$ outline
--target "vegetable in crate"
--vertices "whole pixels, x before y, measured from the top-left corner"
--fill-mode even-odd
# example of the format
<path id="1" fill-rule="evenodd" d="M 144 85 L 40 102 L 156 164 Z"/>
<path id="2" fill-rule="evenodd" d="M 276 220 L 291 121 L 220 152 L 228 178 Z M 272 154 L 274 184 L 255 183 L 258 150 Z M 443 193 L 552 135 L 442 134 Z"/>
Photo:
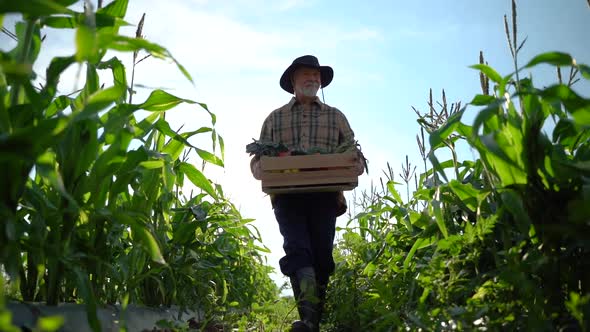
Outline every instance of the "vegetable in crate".
<path id="1" fill-rule="evenodd" d="M 278 156 L 282 152 L 286 152 L 290 150 L 282 143 L 275 143 L 271 141 L 258 141 L 253 138 L 253 142 L 248 144 L 246 147 L 246 152 L 250 154 L 250 156 L 254 155 L 255 157 L 268 156 Z"/>

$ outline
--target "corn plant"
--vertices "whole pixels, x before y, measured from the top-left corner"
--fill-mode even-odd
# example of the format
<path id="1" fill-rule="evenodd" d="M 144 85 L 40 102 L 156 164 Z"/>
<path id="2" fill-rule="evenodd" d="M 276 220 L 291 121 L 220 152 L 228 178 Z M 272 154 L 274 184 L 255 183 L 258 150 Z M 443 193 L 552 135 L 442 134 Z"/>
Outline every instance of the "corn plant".
<path id="1" fill-rule="evenodd" d="M 101 1 L 96 11 L 90 1 L 84 1 L 82 13 L 70 8 L 78 1 L 43 1 L 29 2 L 0 1 L 0 19 L 9 13 L 21 13 L 23 20 L 15 25 L 16 48 L 0 52 L 0 168 L 5 173 L 0 182 L 0 262 L 11 284 L 18 285 L 20 300 L 45 302 L 50 305 L 71 301 L 86 303 L 89 323 L 97 332 L 101 328 L 95 313 L 97 305 L 107 303 L 135 303 L 149 305 L 176 305 L 196 307 L 212 315 L 222 314 L 229 305 L 246 308 L 274 297 L 277 291 L 262 260 L 259 234 L 225 197 L 221 187 L 211 182 L 201 171 L 188 161 L 189 154 L 196 153 L 204 162 L 223 167 L 223 140 L 214 127 L 217 118 L 204 104 L 172 95 L 162 90 L 153 90 L 143 102 L 132 103 L 133 83 L 128 84 L 126 69 L 119 58 L 108 55 L 113 51 L 133 53 L 133 67 L 144 59 L 137 59 L 138 52 L 144 52 L 153 58 L 172 60 L 190 82 L 191 77 L 166 49 L 141 37 L 142 18 L 135 37 L 126 37 L 117 32 L 124 22 L 128 0 L 116 0 L 103 7 Z M 41 32 L 47 27 L 76 30 L 76 52 L 69 56 L 53 58 L 42 81 L 32 67 L 44 43 Z M 187 104 L 210 114 L 211 122 L 192 132 L 173 130 L 164 115 L 179 104 Z M 76 65 L 85 67 L 85 86 L 75 93 L 61 93 L 58 89 L 59 78 L 65 70 Z M 212 135 L 212 152 L 190 144 L 190 137 L 203 134 Z M 183 192 L 186 178 L 200 192 L 187 196 Z M 109 72 L 112 78 L 101 82 L 99 72 Z M 147 116 L 138 119 L 135 114 L 140 110 L 148 112 Z"/>
<path id="2" fill-rule="evenodd" d="M 503 77 L 487 64 L 480 53 L 480 64 L 471 66 L 479 71 L 482 93 L 474 97 L 466 108 L 447 107 L 445 97 L 436 110 L 430 97 L 428 114 L 418 113 L 422 129 L 428 133 L 429 152 L 423 139 L 418 139 L 424 158 L 433 165 L 423 173 L 411 198 L 404 203 L 391 176 L 382 187 L 367 194 L 371 198 L 357 201 L 362 211 L 355 216 L 344 233 L 338 247 L 337 267 L 329 296 L 328 324 L 335 331 L 376 330 L 531 330 L 588 329 L 590 313 L 590 266 L 587 259 L 590 249 L 589 177 L 587 165 L 590 158 L 590 99 L 575 92 L 573 85 L 577 79 L 590 80 L 590 67 L 578 63 L 568 54 L 552 52 L 538 55 L 521 68 L 514 58 L 515 71 Z M 535 87 L 532 77 L 523 78 L 521 73 L 542 64 L 555 66 L 559 82 L 542 89 Z M 516 43 L 516 8 L 513 3 L 513 26 L 511 34 L 506 19 L 506 28 L 512 55 L 516 58 L 522 45 Z M 464 141 L 479 154 L 477 160 L 461 160 L 456 149 L 457 141 Z M 470 125 L 461 121 L 465 112 L 474 108 L 478 113 Z M 436 155 L 447 148 L 452 158 L 441 162 Z M 402 175 L 407 186 L 411 172 L 407 162 Z M 563 81 L 561 70 L 569 67 L 570 76 Z"/>

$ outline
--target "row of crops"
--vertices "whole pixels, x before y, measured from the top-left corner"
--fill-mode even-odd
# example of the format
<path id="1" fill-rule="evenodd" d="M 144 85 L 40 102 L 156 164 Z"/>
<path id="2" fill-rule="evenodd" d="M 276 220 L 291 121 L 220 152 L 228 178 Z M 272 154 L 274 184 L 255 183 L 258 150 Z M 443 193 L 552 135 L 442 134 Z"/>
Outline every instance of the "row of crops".
<path id="1" fill-rule="evenodd" d="M 70 9 L 76 1 L 1 2 L 0 18 L 9 13 L 20 13 L 24 16 L 14 29 L 15 49 L 0 53 L 0 168 L 3 173 L 0 183 L 0 257 L 4 295 L 18 300 L 55 305 L 66 302 L 85 302 L 89 321 L 94 330 L 101 330 L 95 309 L 100 305 L 133 303 L 153 307 L 175 305 L 203 310 L 210 317 L 223 314 L 226 308 L 247 310 L 254 304 L 277 298 L 278 290 L 269 276 L 270 268 L 264 264 L 259 234 L 224 195 L 222 188 L 208 180 L 200 168 L 187 161 L 193 154 L 208 164 L 223 166 L 224 141 L 215 129 L 216 116 L 203 104 L 172 95 L 162 90 L 153 90 L 145 100 L 132 103 L 133 85 L 128 80 L 130 73 L 119 58 L 110 55 L 114 51 L 133 56 L 135 65 L 140 51 L 157 58 L 172 60 L 189 81 L 190 76 L 165 48 L 142 38 L 140 29 L 135 37 L 122 36 L 117 30 L 123 26 L 128 0 L 116 0 L 101 8 L 91 8 L 89 1 L 81 12 Z M 34 65 L 44 44 L 41 30 L 48 27 L 55 29 L 74 29 L 76 37 L 75 54 L 53 58 L 45 72 L 34 72 Z M 171 129 L 165 114 L 179 104 L 191 104 L 197 112 L 209 112 L 211 121 L 194 131 L 180 132 Z M 59 78 L 67 69 L 83 63 L 85 83 L 78 93 L 58 93 Z M 208 148 L 189 143 L 191 138 L 204 135 L 210 137 Z M 8 313 L 2 308 L 1 331 L 8 329 Z M 187 194 L 182 191 L 189 184 L 198 190 Z M 140 119 L 135 114 L 140 110 L 149 113 Z"/>

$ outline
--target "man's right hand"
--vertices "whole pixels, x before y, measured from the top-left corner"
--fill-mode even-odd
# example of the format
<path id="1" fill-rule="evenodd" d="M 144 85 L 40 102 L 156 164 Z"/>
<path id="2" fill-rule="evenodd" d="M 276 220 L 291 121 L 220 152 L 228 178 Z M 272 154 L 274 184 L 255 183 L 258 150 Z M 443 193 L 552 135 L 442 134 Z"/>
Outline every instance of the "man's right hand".
<path id="1" fill-rule="evenodd" d="M 253 158 L 250 163 L 251 171 L 255 179 L 260 180 L 261 178 L 262 171 L 260 165 L 260 160 L 256 158 Z"/>

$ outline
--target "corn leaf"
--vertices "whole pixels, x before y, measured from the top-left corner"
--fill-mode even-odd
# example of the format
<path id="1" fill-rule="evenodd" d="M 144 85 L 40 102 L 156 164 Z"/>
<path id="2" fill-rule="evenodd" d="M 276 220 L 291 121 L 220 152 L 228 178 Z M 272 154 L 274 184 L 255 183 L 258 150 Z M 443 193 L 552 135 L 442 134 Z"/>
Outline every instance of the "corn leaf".
<path id="1" fill-rule="evenodd" d="M 217 199 L 218 197 L 210 181 L 198 170 L 192 165 L 185 162 L 181 162 L 179 166 L 179 170 L 186 175 L 193 184 L 207 193 L 213 198 Z"/>
<path id="2" fill-rule="evenodd" d="M 123 19 L 127 11 L 128 5 L 128 0 L 115 0 L 110 3 L 106 6 L 102 8 L 98 9 L 97 14 L 105 14 L 105 15 L 119 18 Z"/>
<path id="3" fill-rule="evenodd" d="M 525 68 L 529 68 L 537 65 L 543 63 L 552 65 L 557 66 L 569 66 L 573 65 L 573 58 L 569 54 L 560 52 L 546 52 L 548 53 L 543 53 L 536 56 L 528 62 Z"/>
<path id="4" fill-rule="evenodd" d="M 72 13 L 74 12 L 66 7 L 77 1 L 72 0 L 68 1 L 42 0 L 28 0 L 26 1 L 0 1 L 0 14 L 9 13 L 21 13 L 26 16 L 35 17 L 56 14 L 63 14 Z"/>
<path id="5" fill-rule="evenodd" d="M 480 71 L 486 75 L 489 79 L 496 83 L 500 83 L 504 81 L 503 80 L 502 76 L 498 73 L 491 67 L 487 65 L 483 64 L 478 64 L 470 66 L 470 68 L 476 69 Z"/>

